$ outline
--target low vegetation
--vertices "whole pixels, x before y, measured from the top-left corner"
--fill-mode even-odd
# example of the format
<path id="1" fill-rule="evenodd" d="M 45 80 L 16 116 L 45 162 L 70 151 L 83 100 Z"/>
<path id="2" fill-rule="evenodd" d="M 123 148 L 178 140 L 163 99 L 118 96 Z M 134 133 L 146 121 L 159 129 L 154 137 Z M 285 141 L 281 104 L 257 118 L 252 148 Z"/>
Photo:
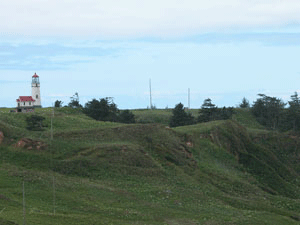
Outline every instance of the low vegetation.
<path id="1" fill-rule="evenodd" d="M 54 109 L 37 109 L 33 116 L 44 117 L 42 130 L 27 130 L 26 114 L 9 113 L 7 109 L 0 114 L 0 130 L 5 135 L 0 148 L 0 224 L 23 224 L 23 199 L 22 184 L 24 180 L 25 194 L 25 217 L 27 224 L 161 224 L 300 224 L 300 168 L 299 163 L 300 151 L 299 146 L 300 136 L 292 130 L 282 133 L 271 129 L 259 123 L 249 108 L 232 109 L 231 119 L 210 121 L 171 128 L 167 127 L 174 113 L 170 109 L 162 110 L 132 110 L 137 123 L 131 124 L 97 120 L 85 113 L 83 107 L 58 107 Z M 189 116 L 196 118 L 199 114 L 199 110 L 189 110 Z M 36 144 L 20 145 L 22 137 Z M 51 117 L 53 126 L 53 141 L 51 141 Z"/>
<path id="2" fill-rule="evenodd" d="M 27 128 L 29 130 L 42 131 L 44 126 L 43 122 L 45 119 L 45 117 L 37 115 L 31 115 L 26 118 Z"/>

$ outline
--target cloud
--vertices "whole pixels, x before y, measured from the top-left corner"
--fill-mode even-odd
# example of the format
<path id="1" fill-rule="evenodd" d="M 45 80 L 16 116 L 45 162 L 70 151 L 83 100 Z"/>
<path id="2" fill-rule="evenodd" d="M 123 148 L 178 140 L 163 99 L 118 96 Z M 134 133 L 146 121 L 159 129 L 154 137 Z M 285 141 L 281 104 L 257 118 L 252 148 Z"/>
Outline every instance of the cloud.
<path id="1" fill-rule="evenodd" d="M 56 70 L 69 68 L 71 66 L 80 63 L 85 63 L 92 62 L 102 56 L 106 56 L 114 54 L 118 51 L 116 48 L 100 47 L 99 44 L 96 46 L 67 46 L 62 43 L 49 43 L 45 42 L 37 41 L 37 43 L 25 43 L 23 44 L 13 41 L 9 43 L 0 43 L 0 70 L 25 70 L 29 71 L 44 70 Z"/>
<path id="2" fill-rule="evenodd" d="M 284 46 L 300 45 L 300 33 L 291 33 L 269 32 L 252 32 L 250 33 L 210 33 L 199 35 L 189 37 L 176 40 L 177 41 L 193 42 L 200 44 L 211 44 L 226 43 L 224 44 L 232 43 L 251 42 L 260 43 L 266 46 L 281 46 L 286 45 Z"/>
<path id="3" fill-rule="evenodd" d="M 21 84 L 22 84 L 27 81 L 21 80 L 0 80 L 0 85 L 16 84 L 20 83 Z"/>
<path id="4" fill-rule="evenodd" d="M 147 0 L 143 1 L 137 0 L 128 0 L 124 1 L 120 0 L 103 1 L 89 0 L 53 0 L 49 1 L 43 0 L 12 0 L 10 1 L 2 1 L 0 9 L 0 25 L 1 35 L 22 36 L 65 36 L 88 37 L 95 36 L 104 38 L 133 37 L 143 37 L 147 36 L 160 37 L 180 36 L 220 30 L 271 27 L 280 27 L 289 24 L 299 24 L 300 20 L 300 2 L 297 0 L 228 0 L 224 1 L 216 0 L 205 1 L 193 0 Z"/>

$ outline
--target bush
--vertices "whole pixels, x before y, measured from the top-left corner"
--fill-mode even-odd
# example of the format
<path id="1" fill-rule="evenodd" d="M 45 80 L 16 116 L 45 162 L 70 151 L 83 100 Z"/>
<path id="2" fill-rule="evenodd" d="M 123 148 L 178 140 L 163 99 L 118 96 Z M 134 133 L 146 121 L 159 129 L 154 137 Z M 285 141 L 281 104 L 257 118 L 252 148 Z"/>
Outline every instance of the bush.
<path id="1" fill-rule="evenodd" d="M 45 117 L 36 115 L 32 115 L 32 116 L 26 118 L 27 128 L 29 130 L 38 131 L 42 131 L 44 126 L 45 127 L 46 127 L 43 123 L 43 122 L 45 119 Z"/>
<path id="2" fill-rule="evenodd" d="M 121 111 L 121 113 L 119 115 L 119 122 L 124 123 L 135 123 L 135 117 L 133 113 L 128 110 L 123 110 L 125 111 Z"/>
<path id="3" fill-rule="evenodd" d="M 97 120 L 104 121 L 110 121 L 114 122 L 118 121 L 118 115 L 117 117 L 118 110 L 117 106 L 113 101 L 111 98 L 102 98 L 99 100 L 93 99 L 93 100 L 86 103 L 83 111 L 85 114 Z"/>

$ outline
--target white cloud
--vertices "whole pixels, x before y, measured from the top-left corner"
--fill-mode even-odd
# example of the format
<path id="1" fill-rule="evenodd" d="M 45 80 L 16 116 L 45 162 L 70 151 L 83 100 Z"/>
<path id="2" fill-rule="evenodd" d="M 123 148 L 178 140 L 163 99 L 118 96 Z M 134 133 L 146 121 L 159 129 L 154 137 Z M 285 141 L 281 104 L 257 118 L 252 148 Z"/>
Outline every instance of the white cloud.
<path id="1" fill-rule="evenodd" d="M 239 29 L 275 26 L 275 27 L 300 23 L 300 1 L 296 0 L 227 0 L 223 1 L 219 0 L 202 1 L 198 0 L 146 0 L 142 1 L 138 0 L 114 0 L 108 1 L 86 0 L 11 0 L 0 2 L 0 25 L 1 35 L 42 36 L 94 36 L 106 38 L 113 37 L 117 38 L 121 37 L 133 37 L 156 36 L 160 37 L 179 36 L 183 34 L 195 34 L 203 32 L 237 28 Z"/>

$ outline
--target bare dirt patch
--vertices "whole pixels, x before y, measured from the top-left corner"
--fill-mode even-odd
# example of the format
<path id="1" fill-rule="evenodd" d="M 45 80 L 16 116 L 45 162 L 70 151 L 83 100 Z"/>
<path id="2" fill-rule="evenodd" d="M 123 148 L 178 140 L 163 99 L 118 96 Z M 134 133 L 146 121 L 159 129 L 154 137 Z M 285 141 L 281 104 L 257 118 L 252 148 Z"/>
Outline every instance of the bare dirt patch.
<path id="1" fill-rule="evenodd" d="M 15 147 L 20 148 L 24 148 L 30 150 L 34 150 L 32 149 L 38 150 L 42 150 L 46 149 L 48 145 L 42 142 L 43 141 L 38 141 L 31 139 L 27 138 L 23 138 L 19 140 L 15 145 Z"/>

